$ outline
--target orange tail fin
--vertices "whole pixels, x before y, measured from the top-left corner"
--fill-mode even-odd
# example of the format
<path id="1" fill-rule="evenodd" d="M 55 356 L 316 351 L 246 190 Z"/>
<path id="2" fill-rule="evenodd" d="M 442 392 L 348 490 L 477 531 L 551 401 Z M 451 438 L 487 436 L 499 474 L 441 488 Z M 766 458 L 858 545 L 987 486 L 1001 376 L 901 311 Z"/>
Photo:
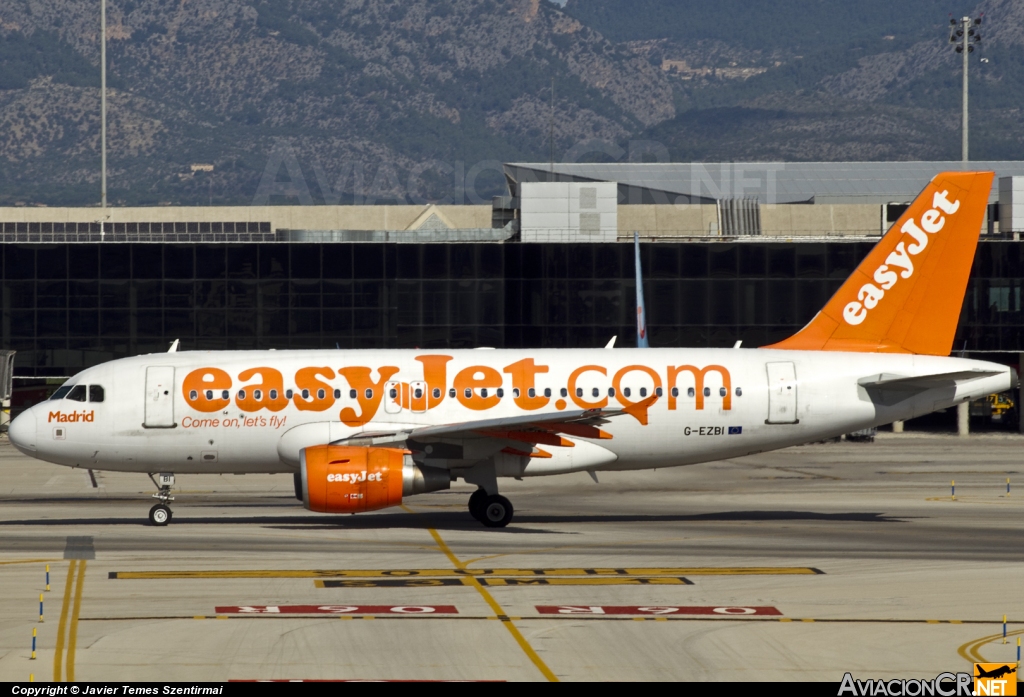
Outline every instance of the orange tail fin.
<path id="1" fill-rule="evenodd" d="M 878 243 L 821 311 L 801 331 L 783 341 L 764 348 L 778 349 L 906 353 L 949 356 L 980 231 L 994 176 L 994 172 L 943 172 L 931 181 L 904 214 Z"/>

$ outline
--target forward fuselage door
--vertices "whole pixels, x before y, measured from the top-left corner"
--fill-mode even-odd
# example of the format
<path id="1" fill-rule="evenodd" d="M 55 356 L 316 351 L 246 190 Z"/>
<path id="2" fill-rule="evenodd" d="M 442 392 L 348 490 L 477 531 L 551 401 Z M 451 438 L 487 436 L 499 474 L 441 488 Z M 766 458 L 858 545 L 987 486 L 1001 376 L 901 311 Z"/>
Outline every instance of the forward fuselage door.
<path id="1" fill-rule="evenodd" d="M 144 427 L 151 428 L 171 428 L 175 426 L 174 415 L 174 367 L 151 366 L 146 369 L 145 403 L 144 416 Z"/>
<path id="2" fill-rule="evenodd" d="M 798 399 L 795 366 L 794 362 L 771 362 L 766 364 L 769 392 L 769 413 L 765 423 L 772 424 L 798 423 L 797 412 Z"/>
<path id="3" fill-rule="evenodd" d="M 401 397 L 402 385 L 396 381 L 386 382 L 384 400 L 385 412 L 394 414 L 402 412 Z"/>

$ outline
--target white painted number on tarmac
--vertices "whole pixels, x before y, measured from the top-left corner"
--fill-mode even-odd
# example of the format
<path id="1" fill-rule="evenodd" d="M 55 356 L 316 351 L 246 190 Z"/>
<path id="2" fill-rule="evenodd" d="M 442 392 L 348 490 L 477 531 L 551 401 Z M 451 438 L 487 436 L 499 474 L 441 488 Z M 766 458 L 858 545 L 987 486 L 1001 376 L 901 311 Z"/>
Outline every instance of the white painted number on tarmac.
<path id="1" fill-rule="evenodd" d="M 747 615 L 756 613 L 755 609 L 747 607 L 722 607 L 720 608 L 714 608 L 713 612 L 718 614 L 735 615 Z"/>

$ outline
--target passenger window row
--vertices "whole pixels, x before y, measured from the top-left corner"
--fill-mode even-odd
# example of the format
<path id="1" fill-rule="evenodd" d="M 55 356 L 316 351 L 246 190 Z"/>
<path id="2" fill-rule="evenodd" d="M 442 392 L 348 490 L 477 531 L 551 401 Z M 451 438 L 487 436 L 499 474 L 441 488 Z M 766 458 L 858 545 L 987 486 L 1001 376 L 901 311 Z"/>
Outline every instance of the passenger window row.
<path id="1" fill-rule="evenodd" d="M 81 398 L 76 397 L 74 391 L 66 398 L 84 402 L 84 386 L 76 386 L 82 388 Z M 268 392 L 269 400 L 274 401 L 278 399 L 279 391 L 271 388 Z M 387 395 L 391 399 L 398 399 L 398 388 L 390 388 Z M 92 389 L 98 390 L 98 398 L 89 401 L 103 401 L 102 387 L 92 385 Z M 251 394 L 256 401 L 261 401 L 263 397 L 262 390 L 257 389 Z M 464 397 L 468 399 L 473 398 L 475 394 L 471 388 L 464 388 Z M 649 395 L 647 387 L 640 387 L 638 393 L 640 398 L 645 398 Z M 214 400 L 214 390 L 206 390 L 203 394 L 206 400 Z M 626 386 L 621 392 L 626 399 L 632 396 L 632 389 Z M 480 388 L 479 393 L 480 398 L 487 398 L 490 393 L 488 388 Z M 238 400 L 245 400 L 247 396 L 246 389 L 240 389 L 237 394 Z M 222 390 L 218 399 L 230 400 L 230 391 Z M 193 401 L 199 399 L 199 391 L 191 390 L 188 398 Z M 318 400 L 326 399 L 326 391 L 320 388 L 316 394 Z M 374 390 L 368 387 L 365 391 L 365 399 L 373 399 Z M 423 399 L 423 390 L 416 388 L 413 395 L 415 399 Z M 498 388 L 493 392 L 499 399 L 504 398 L 504 388 Z M 286 399 L 291 400 L 295 394 L 292 389 L 286 389 L 284 395 Z M 591 396 L 595 398 L 600 396 L 601 390 L 595 387 L 590 390 Z M 311 392 L 305 389 L 300 392 L 303 400 L 309 400 Z M 435 400 L 441 397 L 441 389 L 433 388 L 432 395 Z M 660 386 L 653 390 L 656 397 L 663 397 L 664 391 Z M 718 389 L 719 396 L 724 398 L 729 393 L 724 386 Z M 671 397 L 679 397 L 680 389 L 674 386 L 671 390 Z M 685 396 L 695 398 L 695 388 L 689 387 Z M 342 394 L 341 389 L 333 389 L 334 399 L 340 399 Z M 706 386 L 703 390 L 704 397 L 711 397 L 712 389 Z M 349 389 L 349 399 L 357 399 L 357 390 Z M 576 397 L 583 398 L 584 388 L 576 387 Z M 552 390 L 544 387 L 543 394 L 546 398 L 552 397 Z M 615 397 L 616 389 L 611 387 L 606 390 L 609 397 Z M 62 397 L 61 391 L 69 388 L 62 387 L 51 399 L 58 399 Z M 738 397 L 742 397 L 742 388 L 736 387 L 733 394 Z M 528 394 L 532 399 L 537 394 L 535 388 L 529 388 Z M 568 389 L 560 388 L 560 395 L 564 398 L 568 396 Z M 450 388 L 449 397 L 456 398 L 457 392 L 455 388 Z M 520 398 L 520 389 L 513 388 L 513 397 Z"/>

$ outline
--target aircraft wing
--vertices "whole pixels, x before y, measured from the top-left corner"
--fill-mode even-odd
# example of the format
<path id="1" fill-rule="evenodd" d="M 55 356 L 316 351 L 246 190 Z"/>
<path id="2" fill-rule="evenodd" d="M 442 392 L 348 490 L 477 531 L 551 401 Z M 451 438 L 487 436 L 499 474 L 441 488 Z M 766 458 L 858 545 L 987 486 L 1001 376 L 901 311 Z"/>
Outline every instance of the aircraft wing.
<path id="1" fill-rule="evenodd" d="M 600 408 L 467 421 L 454 423 L 384 431 L 363 432 L 333 443 L 352 445 L 381 445 L 412 441 L 416 442 L 488 438 L 506 444 L 510 442 L 534 445 L 535 456 L 548 456 L 544 451 L 535 448 L 539 443 L 559 447 L 573 447 L 573 443 L 558 434 L 594 439 L 610 439 L 612 435 L 599 428 L 613 418 L 628 414 L 642 423 L 647 424 L 647 409 L 658 398 L 655 394 L 640 402 L 618 409 Z M 516 453 L 530 455 L 529 451 Z"/>

